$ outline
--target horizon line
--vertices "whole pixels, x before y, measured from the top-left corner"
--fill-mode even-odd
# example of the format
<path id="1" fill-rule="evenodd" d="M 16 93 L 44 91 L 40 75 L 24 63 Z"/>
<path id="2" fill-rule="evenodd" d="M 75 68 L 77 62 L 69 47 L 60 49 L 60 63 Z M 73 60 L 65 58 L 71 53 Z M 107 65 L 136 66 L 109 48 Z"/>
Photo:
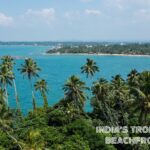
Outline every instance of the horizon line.
<path id="1" fill-rule="evenodd" d="M 16 42 L 20 43 L 18 42 L 25 42 L 23 43 L 30 42 L 83 42 L 87 43 L 90 42 L 105 43 L 119 43 L 117 42 L 121 43 L 119 42 L 126 43 L 141 43 L 139 42 L 144 43 L 150 43 L 150 40 L 21 40 L 23 41 L 16 40 L 12 40 L 4 41 L 6 40 L 2 41 L 0 39 L 0 43 L 4 43 L 8 42 L 12 43 Z"/>

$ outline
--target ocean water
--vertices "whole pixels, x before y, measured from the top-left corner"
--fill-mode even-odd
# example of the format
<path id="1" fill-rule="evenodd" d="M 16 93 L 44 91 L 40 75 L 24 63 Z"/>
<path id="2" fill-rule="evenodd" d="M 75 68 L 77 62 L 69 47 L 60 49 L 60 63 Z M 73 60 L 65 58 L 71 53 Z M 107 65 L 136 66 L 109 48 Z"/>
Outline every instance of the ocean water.
<path id="1" fill-rule="evenodd" d="M 64 84 L 69 77 L 74 74 L 78 76 L 89 85 L 95 80 L 101 77 L 111 80 L 113 75 L 120 74 L 124 79 L 131 69 L 136 69 L 140 72 L 146 70 L 150 70 L 150 57 L 118 56 L 91 56 L 84 55 L 86 56 L 80 55 L 60 55 L 56 56 L 56 55 L 51 56 L 43 55 L 44 52 L 51 48 L 51 46 L 4 46 L 0 45 L 0 56 L 11 55 L 17 57 L 15 68 L 16 82 L 19 95 L 20 102 L 22 110 L 25 113 L 32 109 L 32 105 L 31 90 L 29 84 L 28 78 L 22 76 L 17 70 L 24 61 L 24 57 L 31 57 L 36 60 L 40 68 L 42 69 L 40 73 L 40 78 L 47 80 L 49 88 L 48 97 L 49 105 L 53 105 L 59 101 L 64 95 L 62 88 Z M 88 81 L 84 75 L 79 72 L 81 72 L 80 68 L 85 62 L 87 58 L 91 58 L 95 60 L 100 69 L 100 72 L 96 74 L 92 80 Z M 9 87 L 9 103 L 12 108 L 16 107 L 13 87 Z M 43 102 L 40 94 L 36 92 L 36 101 L 38 106 L 42 106 Z M 90 111 L 91 109 L 88 100 L 85 110 Z"/>

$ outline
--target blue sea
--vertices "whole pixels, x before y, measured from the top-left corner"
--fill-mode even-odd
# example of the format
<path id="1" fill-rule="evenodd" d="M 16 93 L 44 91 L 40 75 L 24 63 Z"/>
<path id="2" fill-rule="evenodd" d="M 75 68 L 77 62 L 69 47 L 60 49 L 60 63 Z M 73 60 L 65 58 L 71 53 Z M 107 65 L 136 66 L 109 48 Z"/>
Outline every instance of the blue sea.
<path id="1" fill-rule="evenodd" d="M 17 70 L 24 61 L 24 57 L 30 57 L 36 60 L 39 66 L 42 69 L 40 73 L 40 78 L 47 80 L 49 88 L 48 97 L 49 105 L 53 105 L 59 101 L 64 95 L 62 88 L 64 84 L 70 76 L 74 74 L 80 77 L 82 80 L 87 82 L 87 85 L 91 85 L 93 81 L 101 77 L 111 80 L 112 76 L 119 74 L 125 79 L 131 69 L 136 69 L 140 72 L 146 70 L 150 70 L 150 57 L 146 57 L 142 56 L 143 57 L 127 56 L 99 56 L 67 55 L 43 55 L 44 52 L 52 48 L 53 45 L 49 46 L 23 46 L 25 45 L 20 46 L 12 45 L 13 46 L 7 45 L 0 45 L 0 56 L 9 55 L 19 58 L 16 60 L 15 71 L 17 88 L 19 95 L 20 102 L 22 110 L 25 113 L 32 109 L 32 105 L 31 90 L 29 84 L 28 78 L 22 76 Z M 96 74 L 92 80 L 87 81 L 86 77 L 79 72 L 81 72 L 80 68 L 85 62 L 87 57 L 95 60 L 100 69 L 100 72 Z M 9 87 L 9 103 L 12 108 L 16 107 L 13 87 Z M 42 106 L 43 102 L 41 97 L 39 93 L 36 93 L 36 101 L 38 106 Z M 88 101 L 85 109 L 89 112 L 91 108 Z"/>

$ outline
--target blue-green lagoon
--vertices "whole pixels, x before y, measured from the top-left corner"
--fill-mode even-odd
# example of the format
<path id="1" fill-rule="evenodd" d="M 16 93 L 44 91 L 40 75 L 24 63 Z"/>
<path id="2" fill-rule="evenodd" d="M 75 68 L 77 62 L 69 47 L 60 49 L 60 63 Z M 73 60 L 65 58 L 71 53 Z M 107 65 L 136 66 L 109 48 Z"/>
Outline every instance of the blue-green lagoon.
<path id="1" fill-rule="evenodd" d="M 123 75 L 124 79 L 131 69 L 136 69 L 139 71 L 150 70 L 150 57 L 142 56 L 107 56 L 85 55 L 43 55 L 44 52 L 52 48 L 52 46 L 19 46 L 11 45 L 13 46 L 7 45 L 0 45 L 0 56 L 9 55 L 16 57 L 15 73 L 16 77 L 17 88 L 19 95 L 20 102 L 24 113 L 31 109 L 32 109 L 31 92 L 28 79 L 22 75 L 17 70 L 24 61 L 25 57 L 30 57 L 36 60 L 40 68 L 42 69 L 40 73 L 40 78 L 44 78 L 48 83 L 49 87 L 49 91 L 48 96 L 49 104 L 52 105 L 59 101 L 64 95 L 62 88 L 68 77 L 74 74 L 80 77 L 83 81 L 87 81 L 86 80 L 85 76 L 80 73 L 80 68 L 85 62 L 87 57 L 95 60 L 100 68 L 100 72 L 96 74 L 92 80 L 95 80 L 101 77 L 111 80 L 111 77 L 117 74 Z M 14 92 L 13 88 L 9 87 L 9 101 L 11 107 L 15 107 L 15 101 Z M 36 93 L 36 98 L 38 106 L 42 105 L 42 99 L 39 93 Z M 85 109 L 90 110 L 90 106 L 88 104 Z M 89 85 L 93 82 L 89 81 L 91 83 L 86 83 Z"/>

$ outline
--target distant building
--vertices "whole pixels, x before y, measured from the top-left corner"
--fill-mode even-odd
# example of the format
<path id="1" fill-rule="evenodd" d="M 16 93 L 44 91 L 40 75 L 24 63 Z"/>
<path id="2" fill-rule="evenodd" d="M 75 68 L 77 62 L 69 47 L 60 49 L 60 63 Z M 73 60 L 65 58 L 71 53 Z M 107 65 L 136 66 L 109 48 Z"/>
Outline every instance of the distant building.
<path id="1" fill-rule="evenodd" d="M 94 46 L 90 45 L 86 45 L 87 48 L 92 48 Z"/>
<path id="2" fill-rule="evenodd" d="M 127 45 L 124 43 L 120 43 L 121 46 Z"/>

